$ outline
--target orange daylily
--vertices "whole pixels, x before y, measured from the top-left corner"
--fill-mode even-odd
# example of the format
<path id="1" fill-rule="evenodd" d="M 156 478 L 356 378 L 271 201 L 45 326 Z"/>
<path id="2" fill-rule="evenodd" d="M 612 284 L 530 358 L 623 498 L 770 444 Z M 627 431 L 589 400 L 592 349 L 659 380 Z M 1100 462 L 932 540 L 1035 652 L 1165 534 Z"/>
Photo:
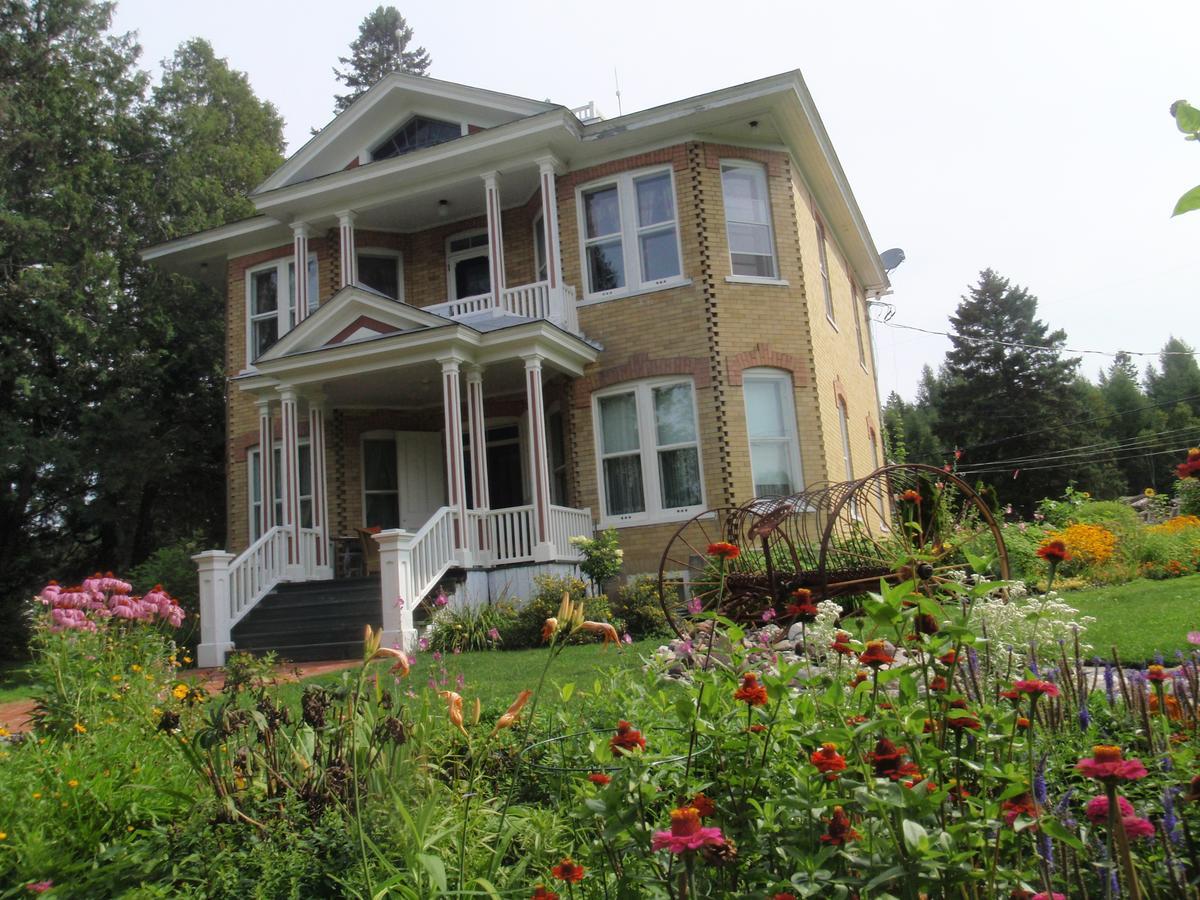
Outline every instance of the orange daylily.
<path id="1" fill-rule="evenodd" d="M 410 671 L 410 666 L 408 655 L 402 651 L 387 647 L 379 647 L 375 652 L 371 658 L 372 660 L 382 658 L 393 658 L 395 661 L 388 673 L 394 673 L 398 672 L 403 676 L 408 676 Z"/>
<path id="2" fill-rule="evenodd" d="M 620 648 L 618 635 L 614 626 L 609 623 L 588 621 L 584 621 L 580 626 L 582 630 L 602 635 L 602 647 L 606 647 L 610 643 L 616 646 L 619 652 Z"/>
<path id="3" fill-rule="evenodd" d="M 502 729 L 512 726 L 516 721 L 520 712 L 533 693 L 531 690 L 523 690 L 519 694 L 515 701 L 511 704 L 507 711 L 499 717 L 491 735 L 492 738 Z"/>
<path id="4" fill-rule="evenodd" d="M 448 716 L 452 724 L 465 736 L 468 736 L 464 725 L 462 704 L 464 699 L 458 693 L 451 691 L 445 690 L 439 692 L 439 696 L 448 701 Z"/>
<path id="5" fill-rule="evenodd" d="M 558 631 L 558 619 L 555 617 L 550 617 L 545 620 L 542 631 L 542 641 L 546 642 Z"/>

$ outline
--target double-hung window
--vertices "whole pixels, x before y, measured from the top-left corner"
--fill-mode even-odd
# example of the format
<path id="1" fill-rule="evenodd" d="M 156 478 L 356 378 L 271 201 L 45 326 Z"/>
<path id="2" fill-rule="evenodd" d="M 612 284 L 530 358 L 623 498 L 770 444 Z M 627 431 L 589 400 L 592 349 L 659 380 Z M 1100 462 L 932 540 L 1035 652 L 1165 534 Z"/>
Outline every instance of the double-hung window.
<path id="1" fill-rule="evenodd" d="M 312 528 L 312 463 L 309 442 L 305 439 L 299 443 L 299 477 L 300 523 L 303 528 Z M 249 451 L 247 458 L 250 478 L 250 529 L 252 541 L 261 537 L 261 512 L 263 500 L 259 448 L 255 447 Z M 275 445 L 273 453 L 272 481 L 273 518 L 274 524 L 282 524 L 283 513 L 282 500 L 282 470 L 281 447 Z"/>
<path id="2" fill-rule="evenodd" d="M 743 373 L 743 386 L 755 497 L 783 496 L 798 492 L 803 486 L 792 380 L 786 373 L 776 370 L 749 370 Z"/>
<path id="3" fill-rule="evenodd" d="M 693 514 L 704 506 L 694 391 L 691 381 L 649 381 L 629 385 L 595 396 L 595 418 L 605 519 L 611 524 L 632 524 Z"/>
<path id="4" fill-rule="evenodd" d="M 723 196 L 732 274 L 736 276 L 772 279 L 778 277 L 765 169 L 759 164 L 737 161 L 723 161 L 721 165 Z"/>
<path id="5" fill-rule="evenodd" d="M 386 529 L 398 528 L 400 523 L 399 514 L 399 496 L 396 441 L 394 437 L 365 438 L 362 444 L 363 464 L 363 520 L 366 525 Z"/>
<path id="6" fill-rule="evenodd" d="M 248 360 L 253 361 L 295 325 L 295 266 L 290 256 L 247 271 L 246 279 L 248 296 Z M 308 288 L 308 314 L 314 312 L 319 304 L 318 267 L 316 255 L 310 253 L 307 266 Z M 280 297 L 281 285 L 286 285 L 286 296 Z"/>
<path id="7" fill-rule="evenodd" d="M 383 294 L 394 299 L 404 300 L 402 255 L 394 251 L 366 249 L 357 251 L 357 264 L 358 282 Z"/>
<path id="8" fill-rule="evenodd" d="M 836 324 L 828 263 L 827 242 L 825 227 L 822 221 L 818 218 L 816 222 L 819 262 L 819 267 L 824 297 L 826 315 L 830 322 Z"/>
<path id="9" fill-rule="evenodd" d="M 587 297 L 604 298 L 668 285 L 680 279 L 682 274 L 673 177 L 670 168 L 645 172 L 623 173 L 611 181 L 580 190 L 581 227 Z"/>
<path id="10" fill-rule="evenodd" d="M 863 369 L 867 370 L 864 335 L 862 324 L 862 318 L 865 314 L 865 304 L 860 289 L 852 282 L 851 289 L 852 312 L 855 328 L 859 362 Z"/>

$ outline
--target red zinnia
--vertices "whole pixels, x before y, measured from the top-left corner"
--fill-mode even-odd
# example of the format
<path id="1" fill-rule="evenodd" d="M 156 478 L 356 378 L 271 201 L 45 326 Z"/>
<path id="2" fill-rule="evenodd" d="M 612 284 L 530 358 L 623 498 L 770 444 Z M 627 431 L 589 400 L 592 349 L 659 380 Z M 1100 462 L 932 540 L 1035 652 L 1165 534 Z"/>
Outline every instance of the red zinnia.
<path id="1" fill-rule="evenodd" d="M 827 742 L 822 744 L 820 748 L 811 755 L 810 760 L 819 772 L 827 775 L 831 780 L 836 777 L 836 773 L 846 769 L 846 759 L 838 752 L 836 743 Z"/>
<path id="2" fill-rule="evenodd" d="M 850 682 L 849 686 L 853 688 L 866 681 L 870 676 L 870 674 L 867 670 L 859 669 L 856 673 L 854 678 Z"/>
<path id="3" fill-rule="evenodd" d="M 557 865 L 551 868 L 551 874 L 558 879 L 570 883 L 577 883 L 583 879 L 585 872 L 585 867 L 574 862 L 570 857 L 566 857 Z"/>
<path id="4" fill-rule="evenodd" d="M 921 495 L 915 490 L 909 489 L 900 494 L 899 499 L 906 502 L 917 504 L 921 504 Z"/>
<path id="5" fill-rule="evenodd" d="M 807 623 L 813 621 L 819 613 L 819 609 L 812 601 L 812 592 L 804 588 L 799 588 L 791 592 L 792 601 L 786 608 L 786 614 L 797 618 Z"/>
<path id="6" fill-rule="evenodd" d="M 1066 547 L 1064 542 L 1060 540 L 1053 540 L 1042 545 L 1037 551 L 1037 556 L 1050 563 L 1055 564 L 1069 560 L 1071 556 Z"/>
<path id="7" fill-rule="evenodd" d="M 944 692 L 949 688 L 945 677 L 941 675 L 937 675 L 930 681 L 929 690 L 936 692 Z"/>
<path id="8" fill-rule="evenodd" d="M 713 543 L 708 546 L 707 551 L 708 555 L 725 560 L 732 560 L 737 558 L 740 554 L 740 549 L 731 543 L 722 541 Z"/>
<path id="9" fill-rule="evenodd" d="M 1136 759 L 1124 760 L 1120 747 L 1109 745 L 1098 745 L 1093 747 L 1093 757 L 1080 760 L 1075 768 L 1087 777 L 1094 778 L 1106 784 L 1114 784 L 1120 780 L 1137 780 L 1145 777 L 1148 773 L 1141 761 Z"/>
<path id="10" fill-rule="evenodd" d="M 838 631 L 835 636 L 835 640 L 831 645 L 831 649 L 840 655 L 853 655 L 857 652 L 847 643 L 853 638 L 849 633 L 842 631 Z"/>
<path id="11" fill-rule="evenodd" d="M 766 726 L 761 723 L 755 723 L 748 726 L 745 730 L 749 733 L 758 734 L 766 731 Z"/>
<path id="12" fill-rule="evenodd" d="M 831 817 L 828 821 L 827 832 L 820 837 L 821 842 L 836 846 L 842 845 L 849 841 L 858 839 L 860 835 L 851 827 L 851 821 L 842 806 L 835 806 Z"/>
<path id="13" fill-rule="evenodd" d="M 1000 692 L 999 696 L 1014 702 L 1014 703 L 1019 704 L 1021 696 L 1020 692 L 1014 689 L 1009 689 Z"/>
<path id="14" fill-rule="evenodd" d="M 543 884 L 537 884 L 531 897 L 531 900 L 559 900 L 559 894 L 548 889 Z"/>
<path id="15" fill-rule="evenodd" d="M 1030 721 L 1027 717 L 1019 716 L 1015 721 L 1016 727 L 1022 729 L 1028 729 L 1030 726 Z"/>
<path id="16" fill-rule="evenodd" d="M 1147 670 L 1147 680 L 1154 682 L 1163 682 L 1167 680 L 1168 674 L 1164 666 L 1156 664 L 1151 664 Z"/>
<path id="17" fill-rule="evenodd" d="M 1005 822 L 1010 828 L 1021 814 L 1036 819 L 1038 814 L 1038 807 L 1030 794 L 1028 792 L 1003 802 L 1002 807 Z"/>
<path id="18" fill-rule="evenodd" d="M 592 773 L 587 776 L 587 780 L 595 785 L 603 787 L 611 783 L 611 777 L 603 773 Z"/>
<path id="19" fill-rule="evenodd" d="M 977 730 L 982 727 L 979 719 L 967 710 L 952 710 L 948 713 L 946 721 L 948 726 L 955 729 L 964 729 Z"/>
<path id="20" fill-rule="evenodd" d="M 786 892 L 776 892 L 771 896 L 771 900 L 797 900 L 796 895 Z"/>
<path id="21" fill-rule="evenodd" d="M 919 613 L 914 620 L 914 629 L 917 634 L 932 635 L 936 634 L 940 631 L 938 620 L 934 615 L 926 613 Z"/>
<path id="22" fill-rule="evenodd" d="M 706 796 L 702 791 L 694 795 L 688 805 L 696 809 L 701 818 L 711 817 L 716 811 L 715 805 L 711 799 Z"/>
<path id="23" fill-rule="evenodd" d="M 939 662 L 946 666 L 950 666 L 956 663 L 957 657 L 956 651 L 952 649 L 938 658 Z"/>
<path id="24" fill-rule="evenodd" d="M 1103 825 L 1107 822 L 1109 810 L 1109 801 L 1107 795 L 1100 795 L 1090 799 L 1085 808 L 1085 815 L 1090 822 Z M 1117 803 L 1121 817 L 1130 817 L 1136 815 L 1135 809 L 1125 797 L 1117 796 Z"/>
<path id="25" fill-rule="evenodd" d="M 1055 684 L 1047 681 L 1035 679 L 1027 679 L 1014 682 L 1013 687 L 1016 691 L 1030 695 L 1034 699 L 1044 695 L 1046 696 L 1055 697 L 1059 695 L 1059 690 Z"/>
<path id="26" fill-rule="evenodd" d="M 863 664 L 874 668 L 892 663 L 894 659 L 893 655 L 887 651 L 884 641 L 878 640 L 867 642 L 866 648 L 859 657 L 859 661 Z"/>
<path id="27" fill-rule="evenodd" d="M 766 688 L 758 683 L 756 673 L 744 673 L 742 684 L 734 694 L 735 699 L 746 703 L 752 707 L 765 705 L 768 701 Z"/>
<path id="28" fill-rule="evenodd" d="M 645 749 L 646 743 L 640 731 L 634 729 L 629 722 L 622 720 L 618 724 L 615 735 L 610 739 L 610 746 L 613 752 L 619 754 L 630 752 L 636 749 Z"/>
<path id="29" fill-rule="evenodd" d="M 868 756 L 868 760 L 873 764 L 875 777 L 891 777 L 898 772 L 901 766 L 901 762 L 905 749 L 896 747 L 889 739 L 882 738 L 877 741 L 875 749 Z"/>

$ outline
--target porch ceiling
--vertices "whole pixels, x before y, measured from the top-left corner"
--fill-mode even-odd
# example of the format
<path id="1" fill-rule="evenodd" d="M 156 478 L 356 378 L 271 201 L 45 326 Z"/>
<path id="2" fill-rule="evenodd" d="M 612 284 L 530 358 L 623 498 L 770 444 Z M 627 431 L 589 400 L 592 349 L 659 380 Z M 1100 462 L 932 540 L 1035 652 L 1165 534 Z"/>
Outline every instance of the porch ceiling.
<path id="1" fill-rule="evenodd" d="M 331 379 L 321 385 L 327 403 L 330 407 L 351 408 L 440 408 L 442 401 L 442 390 L 439 366 L 432 361 L 394 368 L 376 373 L 362 373 Z M 524 391 L 524 365 L 519 359 L 488 366 L 483 375 L 484 397 L 517 395 Z"/>
<path id="2" fill-rule="evenodd" d="M 366 230 L 413 232 L 485 215 L 485 194 L 483 181 L 479 176 L 473 175 L 462 180 L 425 190 L 419 190 L 403 198 L 372 206 L 360 205 L 356 207 L 355 227 Z M 502 205 L 506 209 L 526 203 L 538 186 L 538 169 L 533 165 L 507 167 L 501 173 L 499 182 Z M 317 225 L 336 226 L 336 216 L 316 221 Z M 439 202 L 443 200 L 447 202 L 443 208 Z"/>

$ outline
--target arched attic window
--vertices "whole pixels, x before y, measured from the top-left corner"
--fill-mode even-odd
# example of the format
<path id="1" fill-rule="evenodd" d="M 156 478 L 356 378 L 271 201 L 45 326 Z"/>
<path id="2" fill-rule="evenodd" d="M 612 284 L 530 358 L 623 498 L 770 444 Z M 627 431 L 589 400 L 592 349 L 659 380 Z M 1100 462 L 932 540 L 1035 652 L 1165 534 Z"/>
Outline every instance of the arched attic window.
<path id="1" fill-rule="evenodd" d="M 391 135 L 372 150 L 372 160 L 380 160 L 396 157 L 420 149 L 456 139 L 463 134 L 460 124 L 442 121 L 420 116 L 413 116 Z"/>

